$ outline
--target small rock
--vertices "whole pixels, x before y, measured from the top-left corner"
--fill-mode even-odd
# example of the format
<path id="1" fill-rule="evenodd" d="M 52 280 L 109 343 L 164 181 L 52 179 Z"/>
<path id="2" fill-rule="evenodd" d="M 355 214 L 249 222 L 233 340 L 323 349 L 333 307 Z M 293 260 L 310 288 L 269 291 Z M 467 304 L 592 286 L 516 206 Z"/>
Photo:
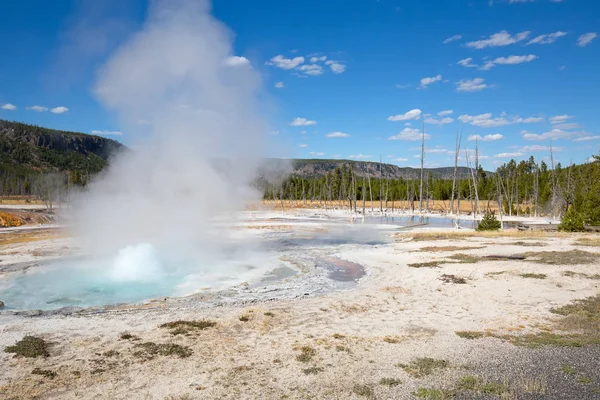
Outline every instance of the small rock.
<path id="1" fill-rule="evenodd" d="M 3 301 L 0 301 L 0 310 L 4 308 L 5 305 Z"/>

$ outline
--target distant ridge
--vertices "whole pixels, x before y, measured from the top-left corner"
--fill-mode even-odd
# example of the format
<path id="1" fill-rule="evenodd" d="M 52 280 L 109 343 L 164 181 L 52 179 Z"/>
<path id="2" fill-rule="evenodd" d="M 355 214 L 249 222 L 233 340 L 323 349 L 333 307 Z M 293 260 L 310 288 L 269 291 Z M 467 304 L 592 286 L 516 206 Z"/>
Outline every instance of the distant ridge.
<path id="1" fill-rule="evenodd" d="M 380 166 L 379 162 L 349 160 L 331 159 L 293 159 L 288 161 L 291 163 L 291 174 L 302 177 L 312 178 L 326 175 L 345 164 L 351 165 L 357 175 L 366 177 L 379 178 L 380 174 L 379 170 Z M 392 179 L 416 179 L 420 178 L 420 168 L 402 167 L 390 164 L 382 163 L 381 168 L 383 178 Z M 425 172 L 432 175 L 434 179 L 451 179 L 454 171 L 454 167 L 443 167 L 439 168 L 424 168 Z M 457 172 L 457 176 L 461 179 L 470 178 L 470 170 L 466 167 L 458 167 Z M 286 160 L 276 159 L 269 159 L 267 165 L 275 166 L 280 163 L 284 163 Z"/>

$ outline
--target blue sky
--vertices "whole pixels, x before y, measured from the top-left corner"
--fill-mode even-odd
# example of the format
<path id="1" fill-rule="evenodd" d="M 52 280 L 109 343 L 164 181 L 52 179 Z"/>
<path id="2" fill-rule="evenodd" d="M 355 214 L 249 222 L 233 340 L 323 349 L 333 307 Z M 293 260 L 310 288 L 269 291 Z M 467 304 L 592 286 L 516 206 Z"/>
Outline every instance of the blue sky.
<path id="1" fill-rule="evenodd" d="M 482 165 L 489 170 L 510 159 L 549 158 L 550 144 L 561 163 L 584 162 L 600 148 L 599 96 L 600 74 L 600 4 L 592 0 L 417 0 L 314 0 L 294 1 L 258 0 L 214 0 L 213 13 L 235 33 L 235 54 L 246 59 L 262 75 L 264 112 L 270 125 L 271 156 L 314 158 L 348 158 L 390 162 L 403 166 L 419 165 L 420 131 L 424 122 L 427 152 L 426 166 L 452 166 L 455 133 L 463 131 L 463 149 L 473 149 L 478 136 Z M 29 0 L 0 2 L 0 52 L 0 117 L 54 128 L 101 134 L 126 143 L 130 140 L 114 116 L 104 110 L 91 93 L 96 72 L 112 51 L 142 25 L 147 4 L 144 0 L 64 1 Z"/>

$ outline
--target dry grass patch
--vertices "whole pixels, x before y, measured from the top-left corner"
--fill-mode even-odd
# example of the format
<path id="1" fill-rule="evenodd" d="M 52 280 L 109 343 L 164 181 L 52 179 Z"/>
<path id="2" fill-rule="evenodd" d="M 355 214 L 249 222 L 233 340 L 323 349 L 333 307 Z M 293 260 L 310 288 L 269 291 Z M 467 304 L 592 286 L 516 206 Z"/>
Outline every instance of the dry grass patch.
<path id="1" fill-rule="evenodd" d="M 413 268 L 437 268 L 441 265 L 447 263 L 447 262 L 441 260 L 439 261 L 431 261 L 427 262 L 413 263 L 407 264 L 408 267 Z"/>
<path id="2" fill-rule="evenodd" d="M 510 245 L 526 247 L 542 247 L 547 246 L 548 243 L 544 242 L 538 242 L 540 241 L 535 242 L 527 241 L 516 241 L 514 242 L 503 243 L 499 243 L 497 244 L 506 245 Z"/>
<path id="3" fill-rule="evenodd" d="M 296 356 L 296 360 L 300 362 L 306 363 L 311 361 L 314 356 L 316 356 L 317 352 L 316 351 L 313 347 L 306 345 L 307 346 L 302 346 L 296 349 L 300 351 L 300 354 Z"/>
<path id="4" fill-rule="evenodd" d="M 564 271 L 563 270 L 562 275 L 566 277 L 580 278 L 585 279 L 600 280 L 600 274 L 596 274 L 590 275 L 591 274 L 580 273 L 573 271 L 567 270 L 569 271 Z"/>
<path id="5" fill-rule="evenodd" d="M 573 265 L 590 264 L 596 262 L 600 259 L 600 254 L 577 250 L 573 250 L 569 251 L 565 251 L 561 252 L 557 251 L 543 252 L 528 252 L 523 255 L 527 257 L 526 261 L 532 261 L 538 263 L 550 265 Z"/>
<path id="6" fill-rule="evenodd" d="M 402 288 L 404 287 L 392 286 L 386 286 L 381 289 L 381 291 L 393 294 L 409 294 L 411 293 L 410 289 Z"/>
<path id="7" fill-rule="evenodd" d="M 470 331 L 456 331 L 455 334 L 460 337 L 466 339 L 470 339 L 470 340 L 482 338 L 486 336 L 486 332 Z"/>
<path id="8" fill-rule="evenodd" d="M 486 247 L 484 246 L 475 247 L 471 246 L 427 246 L 414 251 L 417 252 L 445 252 L 462 251 L 482 249 Z"/>
<path id="9" fill-rule="evenodd" d="M 592 237 L 583 237 L 576 240 L 574 244 L 577 245 L 581 246 L 600 247 L 600 237 L 596 236 Z"/>
<path id="10" fill-rule="evenodd" d="M 56 229 L 50 229 L 46 230 L 40 230 L 24 232 L 15 232 L 7 233 L 0 235 L 0 245 L 8 245 L 26 243 L 67 237 L 66 233 Z"/>

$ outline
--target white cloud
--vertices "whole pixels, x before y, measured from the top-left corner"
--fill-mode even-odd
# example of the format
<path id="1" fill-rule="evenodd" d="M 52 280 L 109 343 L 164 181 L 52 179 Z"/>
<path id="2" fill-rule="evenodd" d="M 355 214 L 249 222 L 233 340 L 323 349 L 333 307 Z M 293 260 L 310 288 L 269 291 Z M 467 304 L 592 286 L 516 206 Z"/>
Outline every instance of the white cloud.
<path id="1" fill-rule="evenodd" d="M 486 114 L 475 115 L 477 116 L 463 115 L 459 116 L 458 118 L 461 122 L 470 124 L 476 126 L 486 128 L 494 127 L 498 127 L 511 124 L 524 123 L 533 123 L 542 122 L 544 118 L 536 117 L 522 118 L 518 116 L 507 118 L 504 113 L 499 117 L 494 118 L 491 113 L 484 113 Z"/>
<path id="2" fill-rule="evenodd" d="M 455 41 L 462 39 L 462 35 L 457 34 L 457 35 L 452 36 L 448 38 L 443 41 L 443 44 L 447 44 L 452 42 Z"/>
<path id="3" fill-rule="evenodd" d="M 437 115 L 440 116 L 444 116 L 451 115 L 453 112 L 453 110 L 443 110 L 445 111 L 438 112 Z"/>
<path id="4" fill-rule="evenodd" d="M 566 115 L 561 115 L 550 117 L 549 120 L 552 124 L 558 124 L 566 122 L 568 120 L 573 118 L 573 116 L 568 115 L 564 114 Z"/>
<path id="5" fill-rule="evenodd" d="M 504 139 L 504 136 L 500 134 L 489 134 L 487 135 L 482 137 L 481 135 L 472 135 L 468 137 L 469 142 L 470 141 L 476 141 L 474 140 L 483 141 L 495 141 L 499 140 Z"/>
<path id="6" fill-rule="evenodd" d="M 307 118 L 303 118 L 297 117 L 299 118 L 295 118 L 290 124 L 292 126 L 308 126 L 315 125 L 318 123 L 315 121 L 305 119 Z"/>
<path id="7" fill-rule="evenodd" d="M 573 137 L 581 135 L 581 133 L 575 132 L 568 132 L 563 130 L 557 129 L 552 129 L 551 131 L 540 134 L 531 133 L 526 131 L 521 132 L 523 139 L 527 140 L 538 141 L 554 140 L 565 139 L 569 139 Z"/>
<path id="8" fill-rule="evenodd" d="M 495 158 L 509 158 L 520 157 L 524 155 L 523 153 L 517 152 L 508 152 L 506 153 L 502 153 L 494 155 Z"/>
<path id="9" fill-rule="evenodd" d="M 577 45 L 580 47 L 584 47 L 591 43 L 598 36 L 596 32 L 589 32 L 591 33 L 587 33 L 580 36 L 577 41 Z"/>
<path id="10" fill-rule="evenodd" d="M 390 121 L 399 121 L 416 120 L 420 119 L 422 112 L 420 109 L 414 109 L 409 111 L 404 114 L 400 114 L 388 117 L 389 122 Z"/>
<path id="11" fill-rule="evenodd" d="M 270 62 L 265 63 L 268 65 L 276 66 L 275 67 L 287 70 L 293 69 L 297 67 L 305 61 L 304 57 L 298 56 L 300 57 L 295 57 L 291 59 L 287 58 L 282 55 L 278 55 L 272 58 L 271 58 Z"/>
<path id="12" fill-rule="evenodd" d="M 585 136 L 573 140 L 573 142 L 580 142 L 587 141 L 600 140 L 600 136 Z"/>
<path id="13" fill-rule="evenodd" d="M 554 127 L 552 128 L 565 130 L 578 129 L 582 127 L 577 123 L 564 123 L 560 124 L 557 124 L 553 126 Z"/>
<path id="14" fill-rule="evenodd" d="M 422 133 L 417 129 L 406 128 L 396 135 L 388 137 L 388 140 L 393 140 L 414 141 L 419 141 L 422 139 Z M 431 135 L 427 134 L 424 134 L 423 137 L 427 140 L 431 138 Z"/>
<path id="15" fill-rule="evenodd" d="M 323 73 L 323 69 L 320 65 L 316 64 L 307 64 L 297 67 L 296 69 L 301 71 L 308 75 L 315 76 L 320 75 Z"/>
<path id="16" fill-rule="evenodd" d="M 325 63 L 325 64 L 330 66 L 331 69 L 333 73 L 338 74 L 345 72 L 346 66 L 337 61 L 330 60 Z"/>
<path id="17" fill-rule="evenodd" d="M 474 67 L 478 67 L 478 65 L 472 63 L 473 59 L 470 57 L 459 61 L 457 64 L 462 66 L 465 67 L 471 68 Z"/>
<path id="18" fill-rule="evenodd" d="M 44 112 L 48 111 L 48 108 L 46 107 L 35 105 L 27 108 L 28 110 L 32 110 L 38 112 Z"/>
<path id="19" fill-rule="evenodd" d="M 530 62 L 538 58 L 536 55 L 531 54 L 529 55 L 525 55 L 519 56 L 513 55 L 506 57 L 500 57 L 495 59 L 491 61 L 488 61 L 479 69 L 484 70 L 488 70 L 497 65 L 514 65 L 523 63 Z"/>
<path id="20" fill-rule="evenodd" d="M 53 113 L 57 114 L 61 114 L 67 112 L 69 109 L 67 107 L 59 106 L 60 107 L 52 108 L 50 111 Z"/>
<path id="21" fill-rule="evenodd" d="M 391 160 L 393 162 L 405 162 L 409 160 L 406 158 L 396 158 Z"/>
<path id="22" fill-rule="evenodd" d="M 279 135 L 280 132 L 277 130 L 273 131 L 271 131 L 270 134 L 273 135 Z"/>
<path id="23" fill-rule="evenodd" d="M 310 155 L 317 156 L 324 156 L 327 154 L 323 152 L 309 152 Z"/>
<path id="24" fill-rule="evenodd" d="M 548 151 L 548 153 L 551 149 L 551 147 L 549 146 L 536 145 L 533 145 L 529 146 L 525 146 L 519 150 L 520 152 L 527 153 L 544 151 Z M 552 151 L 557 151 L 559 152 L 564 150 L 564 148 L 560 147 L 556 147 L 552 146 Z"/>
<path id="25" fill-rule="evenodd" d="M 326 60 L 327 60 L 327 56 L 323 56 L 317 57 L 318 56 L 314 56 L 310 58 L 310 62 L 313 63 L 322 62 Z"/>
<path id="26" fill-rule="evenodd" d="M 484 79 L 480 78 L 475 78 L 470 80 L 461 80 L 456 82 L 457 88 L 456 90 L 460 92 L 474 92 L 483 90 L 489 87 L 488 85 L 484 83 Z"/>
<path id="27" fill-rule="evenodd" d="M 453 119 L 448 117 L 439 119 L 436 119 L 432 117 L 431 117 L 424 119 L 424 122 L 428 124 L 439 125 L 449 124 L 453 122 L 454 121 Z"/>
<path id="28" fill-rule="evenodd" d="M 435 148 L 433 149 L 426 149 L 426 153 L 432 154 L 441 153 L 447 153 L 448 151 L 447 149 L 443 148 Z"/>
<path id="29" fill-rule="evenodd" d="M 326 134 L 326 137 L 331 138 L 345 138 L 350 136 L 349 134 L 340 132 L 333 132 Z"/>
<path id="30" fill-rule="evenodd" d="M 442 80 L 442 75 L 436 75 L 438 76 L 430 77 L 426 77 L 420 80 L 420 85 L 419 87 L 424 89 L 425 88 L 434 83 Z"/>
<path id="31" fill-rule="evenodd" d="M 109 131 L 103 130 L 105 131 L 97 130 L 92 130 L 91 134 L 95 135 L 104 136 L 118 136 L 122 135 L 122 132 L 118 131 Z"/>
<path id="32" fill-rule="evenodd" d="M 250 61 L 245 57 L 239 56 L 231 56 L 226 59 L 224 63 L 227 66 L 235 67 L 238 66 L 250 65 Z"/>
<path id="33" fill-rule="evenodd" d="M 412 85 L 408 84 L 404 85 L 396 84 L 396 86 L 395 84 L 396 88 L 401 89 L 405 89 L 410 87 Z"/>
<path id="34" fill-rule="evenodd" d="M 14 111 L 18 108 L 15 105 L 9 103 L 2 105 L 1 109 L 12 111 Z"/>
<path id="35" fill-rule="evenodd" d="M 553 43 L 559 38 L 567 35 L 567 32 L 558 31 L 553 33 L 540 35 L 534 38 L 527 43 L 527 45 L 536 44 L 551 44 Z"/>
<path id="36" fill-rule="evenodd" d="M 274 86 L 274 87 L 279 89 L 284 88 L 285 84 L 284 86 L 284 82 L 276 82 Z"/>
<path id="37" fill-rule="evenodd" d="M 348 158 L 353 159 L 369 159 L 373 157 L 370 155 L 358 154 L 356 155 L 349 155 Z"/>
<path id="38" fill-rule="evenodd" d="M 299 144 L 298 147 L 302 148 L 306 148 L 309 146 L 306 144 Z"/>
<path id="39" fill-rule="evenodd" d="M 300 134 L 304 134 L 303 135 L 307 133 L 307 131 L 305 130 L 300 131 Z"/>
<path id="40" fill-rule="evenodd" d="M 536 123 L 543 122 L 544 120 L 544 118 L 540 117 L 529 117 L 521 120 L 518 122 L 527 123 Z M 518 117 L 517 119 L 519 119 Z"/>
<path id="41" fill-rule="evenodd" d="M 487 39 L 477 41 L 469 42 L 465 45 L 468 47 L 479 49 L 490 47 L 494 47 L 505 46 L 519 42 L 525 40 L 530 35 L 530 31 L 525 31 L 517 34 L 513 36 L 504 30 L 499 32 L 492 35 Z"/>

